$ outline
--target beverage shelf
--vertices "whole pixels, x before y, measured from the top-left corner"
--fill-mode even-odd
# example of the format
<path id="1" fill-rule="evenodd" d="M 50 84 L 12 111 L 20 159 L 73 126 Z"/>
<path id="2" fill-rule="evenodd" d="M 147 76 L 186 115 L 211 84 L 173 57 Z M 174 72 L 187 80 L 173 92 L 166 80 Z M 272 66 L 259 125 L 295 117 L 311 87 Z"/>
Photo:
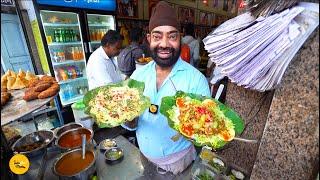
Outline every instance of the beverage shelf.
<path id="1" fill-rule="evenodd" d="M 60 46 L 75 45 L 80 45 L 83 43 L 80 41 L 78 42 L 64 42 L 60 43 L 54 42 L 47 45 L 49 46 Z"/>
<path id="2" fill-rule="evenodd" d="M 109 24 L 87 24 L 91 27 L 109 27 Z"/>
<path id="3" fill-rule="evenodd" d="M 76 26 L 76 27 L 80 25 L 78 24 L 71 24 L 57 23 L 43 23 L 44 26 L 53 27 L 72 27 Z"/>
<path id="4" fill-rule="evenodd" d="M 96 44 L 101 43 L 101 41 L 91 41 L 92 44 Z"/>
<path id="5" fill-rule="evenodd" d="M 53 66 L 65 65 L 70 64 L 84 63 L 85 62 L 84 58 L 83 60 L 67 60 L 63 62 L 52 62 Z"/>
<path id="6" fill-rule="evenodd" d="M 79 78 L 64 80 L 66 81 L 59 81 L 58 84 L 64 84 L 72 82 L 85 80 L 88 78 L 86 77 L 79 77 Z"/>
<path id="7" fill-rule="evenodd" d="M 67 100 L 62 100 L 61 102 L 63 106 L 65 106 L 75 102 L 82 99 L 84 95 L 80 95 L 80 94 L 76 96 Z"/>

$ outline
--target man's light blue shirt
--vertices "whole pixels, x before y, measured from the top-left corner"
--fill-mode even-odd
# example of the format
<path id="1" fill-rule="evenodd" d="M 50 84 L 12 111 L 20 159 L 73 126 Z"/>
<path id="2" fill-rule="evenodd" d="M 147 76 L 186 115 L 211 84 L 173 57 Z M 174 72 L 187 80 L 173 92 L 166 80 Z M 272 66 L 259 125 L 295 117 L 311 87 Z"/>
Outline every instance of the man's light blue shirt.
<path id="1" fill-rule="evenodd" d="M 132 74 L 131 78 L 145 83 L 144 96 L 150 97 L 151 103 L 159 106 L 157 114 L 153 114 L 146 110 L 139 118 L 136 130 L 136 134 L 140 150 L 146 156 L 152 158 L 162 158 L 171 154 L 179 152 L 191 146 L 191 143 L 184 138 L 180 137 L 175 143 L 171 138 L 178 133 L 169 126 L 166 117 L 159 112 L 162 97 L 175 95 L 176 91 L 180 90 L 186 92 L 198 94 L 210 97 L 210 92 L 208 83 L 204 75 L 192 66 L 179 58 L 168 77 L 164 81 L 158 92 L 156 85 L 156 75 L 155 62 L 151 62 L 137 70 Z"/>

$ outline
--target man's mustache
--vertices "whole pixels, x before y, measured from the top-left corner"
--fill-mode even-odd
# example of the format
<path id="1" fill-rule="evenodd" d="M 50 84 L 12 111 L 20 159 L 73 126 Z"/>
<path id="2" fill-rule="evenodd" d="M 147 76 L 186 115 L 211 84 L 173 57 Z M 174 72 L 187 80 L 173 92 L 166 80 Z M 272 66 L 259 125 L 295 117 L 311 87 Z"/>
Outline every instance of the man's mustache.
<path id="1" fill-rule="evenodd" d="M 167 47 L 169 48 L 157 48 L 156 46 L 155 50 L 156 52 L 163 51 L 169 51 L 171 53 L 175 51 L 175 49 L 173 48 Z"/>

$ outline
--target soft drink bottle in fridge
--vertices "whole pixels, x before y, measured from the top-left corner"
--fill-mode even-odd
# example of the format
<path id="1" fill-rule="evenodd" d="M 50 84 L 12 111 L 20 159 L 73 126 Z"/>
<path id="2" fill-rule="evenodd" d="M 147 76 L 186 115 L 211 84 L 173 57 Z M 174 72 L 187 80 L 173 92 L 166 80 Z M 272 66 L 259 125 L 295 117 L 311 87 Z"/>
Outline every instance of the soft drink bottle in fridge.
<path id="1" fill-rule="evenodd" d="M 78 47 L 79 52 L 78 50 L 79 54 L 79 60 L 82 60 L 83 59 L 83 55 L 81 47 Z"/>
<path id="2" fill-rule="evenodd" d="M 75 47 L 71 47 L 71 58 L 72 60 L 76 60 L 76 56 Z"/>
<path id="3" fill-rule="evenodd" d="M 67 84 L 63 90 L 64 90 L 63 93 L 64 91 L 64 96 L 65 100 L 69 100 L 71 97 L 72 93 L 69 91 L 72 91 L 70 84 L 68 84 L 68 86 Z"/>
<path id="4" fill-rule="evenodd" d="M 69 29 L 65 29 L 65 42 L 69 42 L 70 40 L 69 36 L 70 37 Z"/>
<path id="5" fill-rule="evenodd" d="M 99 39 L 99 33 L 97 29 L 93 31 L 96 33 L 94 33 L 95 35 L 95 41 L 98 41 Z"/>
<path id="6" fill-rule="evenodd" d="M 71 85 L 69 83 L 66 87 L 66 89 L 69 99 L 74 97 L 75 95 L 75 94 Z"/>
<path id="7" fill-rule="evenodd" d="M 65 60 L 65 55 L 64 51 L 60 49 L 58 53 L 58 57 L 59 55 L 60 62 L 64 62 Z"/>
<path id="8" fill-rule="evenodd" d="M 67 69 L 66 67 L 68 76 L 69 79 L 73 79 L 72 74 L 72 70 L 71 66 L 67 66 Z"/>
<path id="9" fill-rule="evenodd" d="M 59 72 L 60 76 L 63 81 L 68 80 L 68 75 L 65 69 L 61 68 L 60 67 Z"/>
<path id="10" fill-rule="evenodd" d="M 71 66 L 72 78 L 73 79 L 77 78 L 77 74 L 75 66 Z"/>
<path id="11" fill-rule="evenodd" d="M 76 47 L 73 47 L 73 60 L 78 60 L 78 56 L 77 49 Z"/>
<path id="12" fill-rule="evenodd" d="M 56 42 L 60 42 L 60 34 L 58 29 L 55 29 L 54 32 L 54 41 Z"/>
<path id="13" fill-rule="evenodd" d="M 102 29 L 101 28 L 100 35 L 100 40 L 103 38 L 104 34 L 104 30 Z"/>
<path id="14" fill-rule="evenodd" d="M 81 60 L 82 58 L 82 52 L 80 48 L 81 47 L 76 47 L 77 60 Z"/>
<path id="15" fill-rule="evenodd" d="M 91 41 L 95 41 L 94 31 L 92 29 L 90 32 L 90 39 Z"/>

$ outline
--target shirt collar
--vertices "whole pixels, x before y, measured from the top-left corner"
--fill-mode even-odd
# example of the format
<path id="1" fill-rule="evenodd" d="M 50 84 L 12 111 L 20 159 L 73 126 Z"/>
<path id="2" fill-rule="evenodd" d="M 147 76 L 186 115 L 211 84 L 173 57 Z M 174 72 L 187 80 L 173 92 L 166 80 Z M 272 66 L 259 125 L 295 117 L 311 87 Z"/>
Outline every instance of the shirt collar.
<path id="1" fill-rule="evenodd" d="M 112 59 L 110 58 L 109 58 L 105 51 L 104 50 L 102 46 L 99 47 L 101 52 L 102 57 L 106 59 Z"/>
<path id="2" fill-rule="evenodd" d="M 177 61 L 172 70 L 172 72 L 182 71 L 188 69 L 185 67 L 187 67 L 185 63 L 181 58 L 180 56 L 178 60 L 179 61 Z"/>

